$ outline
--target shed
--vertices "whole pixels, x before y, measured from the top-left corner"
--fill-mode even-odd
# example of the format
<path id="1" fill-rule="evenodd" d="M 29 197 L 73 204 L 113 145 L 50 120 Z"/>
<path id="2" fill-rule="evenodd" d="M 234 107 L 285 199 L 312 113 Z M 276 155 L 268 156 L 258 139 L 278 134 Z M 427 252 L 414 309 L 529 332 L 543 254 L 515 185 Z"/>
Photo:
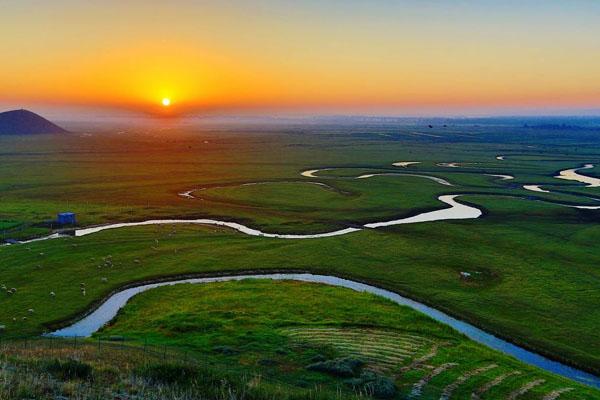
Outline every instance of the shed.
<path id="1" fill-rule="evenodd" d="M 61 225 L 75 225 L 76 223 L 76 218 L 75 213 L 71 212 L 60 212 L 62 213 L 58 213 L 57 219 L 57 223 Z"/>

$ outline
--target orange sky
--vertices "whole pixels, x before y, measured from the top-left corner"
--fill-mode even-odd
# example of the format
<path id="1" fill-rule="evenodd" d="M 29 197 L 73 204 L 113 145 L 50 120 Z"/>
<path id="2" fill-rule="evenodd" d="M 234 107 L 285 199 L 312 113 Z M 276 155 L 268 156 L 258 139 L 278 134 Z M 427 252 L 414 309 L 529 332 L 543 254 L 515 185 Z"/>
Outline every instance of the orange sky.
<path id="1" fill-rule="evenodd" d="M 374 2 L 344 1 L 319 2 L 263 1 L 230 1 L 212 5 L 183 0 L 169 2 L 105 1 L 92 5 L 66 0 L 47 2 L 11 1 L 2 6 L 0 90 L 3 103 L 15 105 L 42 104 L 107 106 L 154 112 L 164 96 L 173 99 L 172 110 L 195 112 L 210 110 L 280 109 L 349 110 L 390 110 L 442 108 L 465 110 L 475 107 L 600 107 L 600 3 L 591 1 L 553 2 L 526 1 L 432 2 L 382 0 Z"/>

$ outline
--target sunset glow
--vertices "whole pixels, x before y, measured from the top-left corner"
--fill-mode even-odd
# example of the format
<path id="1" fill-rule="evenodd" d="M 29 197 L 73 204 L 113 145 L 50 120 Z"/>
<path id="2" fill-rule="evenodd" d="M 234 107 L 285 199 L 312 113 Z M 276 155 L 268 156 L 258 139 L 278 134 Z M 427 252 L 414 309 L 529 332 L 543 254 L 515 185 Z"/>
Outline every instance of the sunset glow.
<path id="1" fill-rule="evenodd" d="M 171 105 L 171 100 L 168 98 L 163 98 L 161 102 L 164 107 L 167 107 Z"/>
<path id="2" fill-rule="evenodd" d="M 173 2 L 156 3 L 111 1 L 93 4 L 63 0 L 49 3 L 27 1 L 11 2 L 4 6 L 0 35 L 6 39 L 0 45 L 3 62 L 0 85 L 4 103 L 19 104 L 28 103 L 104 106 L 151 111 L 157 96 L 175 98 L 181 111 L 266 109 L 365 112 L 444 109 L 460 112 L 478 107 L 511 109 L 544 107 L 591 108 L 600 106 L 600 3 L 581 1 L 549 3 L 541 10 L 533 0 L 506 3 L 493 2 L 437 3 L 435 7 L 425 1 L 381 2 L 375 5 L 359 2 L 323 4 L 315 2 L 261 1 L 256 6 L 237 0 L 228 5 Z"/>

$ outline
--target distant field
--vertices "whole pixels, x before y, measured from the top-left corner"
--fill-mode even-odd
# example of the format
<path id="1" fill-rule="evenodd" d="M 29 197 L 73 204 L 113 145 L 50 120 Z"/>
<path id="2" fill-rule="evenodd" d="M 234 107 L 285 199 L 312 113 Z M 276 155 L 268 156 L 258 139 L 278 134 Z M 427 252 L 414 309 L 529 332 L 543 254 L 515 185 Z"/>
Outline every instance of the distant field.
<path id="1" fill-rule="evenodd" d="M 142 135 L 47 138 L 0 138 L 1 177 L 0 184 L 1 218 L 30 225 L 54 219 L 59 210 L 75 210 L 82 225 L 170 216 L 187 217 L 224 217 L 246 222 L 256 226 L 290 230 L 296 225 L 299 231 L 309 232 L 357 218 L 363 221 L 385 215 L 403 215 L 416 207 L 427 208 L 436 205 L 432 195 L 438 192 L 480 191 L 528 196 L 588 204 L 590 199 L 566 195 L 535 193 L 516 188 L 525 183 L 551 183 L 561 185 L 563 191 L 600 196 L 600 188 L 581 189 L 576 183 L 550 178 L 556 171 L 600 158 L 600 149 L 591 146 L 539 144 L 533 147 L 509 143 L 510 131 L 505 129 L 506 138 L 497 144 L 458 142 L 486 136 L 471 126 L 475 133 L 454 137 L 445 131 L 442 139 L 403 141 L 403 135 L 381 137 L 375 129 L 373 133 L 353 134 L 333 129 L 331 134 L 321 134 L 200 132 L 196 134 L 170 132 L 159 136 Z M 208 199 L 200 203 L 179 197 L 176 193 L 208 186 L 237 185 L 249 182 L 292 179 L 324 181 L 353 195 L 342 196 L 330 205 L 326 197 L 303 202 L 304 209 L 299 210 L 268 188 L 233 190 L 213 202 Z M 438 187 L 432 182 L 415 178 L 382 177 L 364 180 L 338 179 L 334 177 L 352 177 L 371 172 L 391 172 L 427 174 L 447 179 L 457 188 Z M 324 179 L 310 179 L 299 176 L 304 169 L 336 167 L 319 173 Z M 516 176 L 514 181 L 497 182 L 485 174 L 506 173 Z M 422 163 L 405 168 L 393 167 L 392 162 L 413 159 Z M 438 162 L 456 162 L 469 161 L 461 168 L 438 167 Z M 343 206 L 347 219 L 331 214 L 336 205 Z M 9 231 L 13 236 L 22 237 L 39 232 Z M 301 215 L 307 206 L 315 208 L 311 214 Z M 243 194 L 256 189 L 256 196 L 250 198 Z M 495 160 L 497 154 L 507 154 L 504 161 Z M 299 201 L 303 194 L 298 192 L 299 196 L 286 195 Z"/>

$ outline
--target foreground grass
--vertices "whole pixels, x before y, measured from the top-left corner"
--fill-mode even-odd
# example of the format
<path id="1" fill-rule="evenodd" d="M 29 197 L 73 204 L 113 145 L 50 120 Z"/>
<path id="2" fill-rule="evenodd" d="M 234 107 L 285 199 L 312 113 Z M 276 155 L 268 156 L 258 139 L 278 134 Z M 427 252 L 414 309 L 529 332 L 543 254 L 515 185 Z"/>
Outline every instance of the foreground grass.
<path id="1" fill-rule="evenodd" d="M 474 392 L 487 399 L 505 399 L 529 382 L 543 381 L 518 399 L 538 399 L 554 391 L 571 388 L 560 397 L 566 399 L 585 399 L 600 398 L 598 392 L 526 365 L 474 343 L 445 326 L 409 309 L 372 295 L 318 284 L 250 280 L 246 281 L 193 285 L 186 284 L 152 290 L 135 297 L 110 325 L 98 333 L 97 337 L 122 336 L 144 343 L 173 346 L 190 351 L 209 363 L 243 375 L 251 371 L 262 376 L 265 382 L 279 382 L 297 389 L 318 387 L 325 393 L 335 394 L 341 391 L 350 396 L 356 389 L 367 394 L 369 386 L 360 383 L 360 376 L 374 374 L 381 382 L 391 382 L 395 390 L 377 395 L 383 398 L 407 398 L 421 384 L 419 398 L 438 399 L 445 390 L 453 399 L 470 398 Z M 338 368 L 349 356 L 365 364 L 354 372 Z M 507 373 L 515 374 L 488 390 L 484 390 L 486 384 Z M 338 360 L 338 366 L 324 370 L 313 368 L 317 360 L 324 365 L 331 360 Z M 448 370 L 429 378 L 431 371 L 443 365 L 452 365 Z"/>
<path id="2" fill-rule="evenodd" d="M 137 399 L 288 400 L 303 399 L 326 400 L 371 398 L 393 399 L 478 399 L 587 399 L 600 399 L 597 391 L 531 367 L 474 343 L 443 325 L 407 308 L 369 294 L 309 283 L 248 280 L 248 281 L 164 287 L 135 296 L 111 324 L 89 341 L 39 339 L 24 341 L 1 341 L 0 346 L 0 399 L 56 399 L 63 398 L 92 399 Z M 108 337 L 122 339 L 127 335 L 128 344 L 96 340 Z"/>
<path id="3" fill-rule="evenodd" d="M 126 400 L 130 399 L 201 400 L 298 400 L 303 399 L 326 400 L 337 400 L 343 398 L 336 394 L 324 393 L 318 388 L 299 390 L 277 383 L 263 382 L 260 376 L 252 373 L 242 375 L 229 372 L 217 366 L 208 365 L 199 360 L 170 351 L 151 352 L 142 347 L 91 343 L 56 340 L 37 340 L 35 341 L 2 343 L 0 355 L 0 399 L 79 399 L 83 400 L 110 399 Z M 348 393 L 344 398 L 360 398 Z"/>

